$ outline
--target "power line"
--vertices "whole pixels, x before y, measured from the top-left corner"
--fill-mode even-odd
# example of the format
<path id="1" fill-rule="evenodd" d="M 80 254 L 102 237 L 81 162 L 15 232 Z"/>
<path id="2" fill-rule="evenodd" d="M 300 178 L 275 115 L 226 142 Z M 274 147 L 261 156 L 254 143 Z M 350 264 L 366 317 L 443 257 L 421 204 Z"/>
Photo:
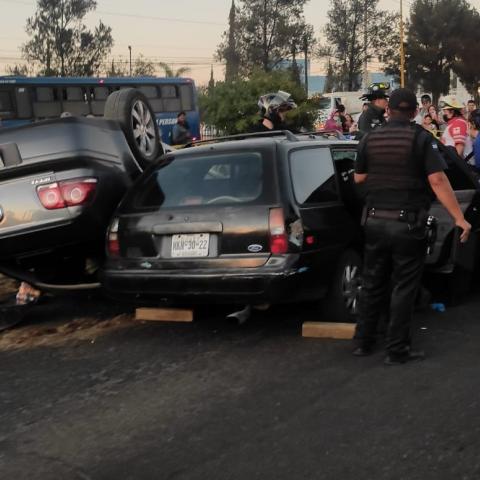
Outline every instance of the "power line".
<path id="1" fill-rule="evenodd" d="M 95 15 L 101 15 L 121 17 L 141 19 L 144 20 L 150 20 L 161 21 L 179 23 L 191 24 L 212 25 L 225 27 L 227 25 L 224 23 L 217 22 L 198 20 L 191 20 L 179 18 L 164 17 L 141 15 L 130 13 L 113 12 L 101 10 L 95 10 L 89 13 Z M 10 3 L 35 7 L 35 4 L 28 2 L 20 0 L 0 0 L 0 2 L 6 3 Z"/>
<path id="2" fill-rule="evenodd" d="M 176 18 L 172 18 L 151 16 L 147 16 L 135 14 L 103 11 L 95 11 L 91 14 L 98 14 L 110 16 L 133 18 L 148 20 L 152 20 L 165 21 L 179 23 L 199 24 L 206 25 L 212 25 L 225 27 L 227 25 L 224 23 L 195 20 L 188 20 Z"/>

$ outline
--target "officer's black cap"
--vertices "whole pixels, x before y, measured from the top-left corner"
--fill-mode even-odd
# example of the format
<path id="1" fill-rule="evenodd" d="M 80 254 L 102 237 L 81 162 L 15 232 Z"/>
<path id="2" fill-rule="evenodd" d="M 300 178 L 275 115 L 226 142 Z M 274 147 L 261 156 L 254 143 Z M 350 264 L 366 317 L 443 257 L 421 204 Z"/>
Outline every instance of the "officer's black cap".
<path id="1" fill-rule="evenodd" d="M 404 88 L 398 88 L 392 92 L 389 102 L 389 108 L 392 110 L 397 110 L 401 111 L 410 112 L 415 111 L 418 103 L 415 94 L 411 90 Z"/>

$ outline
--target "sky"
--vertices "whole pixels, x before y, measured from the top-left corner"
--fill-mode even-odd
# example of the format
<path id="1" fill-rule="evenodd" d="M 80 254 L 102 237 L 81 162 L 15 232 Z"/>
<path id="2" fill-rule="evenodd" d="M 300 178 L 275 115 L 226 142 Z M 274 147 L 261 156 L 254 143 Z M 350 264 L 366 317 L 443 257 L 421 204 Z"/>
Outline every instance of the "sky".
<path id="1" fill-rule="evenodd" d="M 215 63 L 214 55 L 223 33 L 227 28 L 230 0 L 97 0 L 97 9 L 86 17 L 86 24 L 92 27 L 100 20 L 111 27 L 115 44 L 110 58 L 127 60 L 129 55 L 128 45 L 132 47 L 133 60 L 139 53 L 151 60 L 169 63 L 175 69 L 187 65 L 191 70 L 189 74 L 198 84 L 205 84 L 210 76 L 211 65 L 214 65 L 214 77 L 218 80 L 223 79 L 223 65 Z M 6 66 L 21 62 L 20 46 L 27 40 L 25 26 L 27 18 L 35 13 L 36 0 L 0 0 L 0 74 L 4 74 Z M 326 13 L 331 3 L 327 0 L 310 0 L 305 9 L 306 21 L 314 26 L 318 37 L 326 21 Z M 380 8 L 399 11 L 400 0 L 380 0 Z M 312 67 L 311 75 L 323 73 L 321 63 L 315 63 Z M 404 0 L 405 17 L 407 14 L 411 0 Z M 472 5 L 480 10 L 480 0 L 470 0 Z"/>

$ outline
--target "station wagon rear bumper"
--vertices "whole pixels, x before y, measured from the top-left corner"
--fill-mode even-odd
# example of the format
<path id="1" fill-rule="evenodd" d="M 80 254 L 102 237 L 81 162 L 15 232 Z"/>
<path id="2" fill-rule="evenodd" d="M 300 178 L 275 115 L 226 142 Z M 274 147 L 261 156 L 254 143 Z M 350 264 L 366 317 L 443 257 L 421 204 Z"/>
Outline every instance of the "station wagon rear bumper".
<path id="1" fill-rule="evenodd" d="M 325 295 L 326 289 L 311 284 L 311 273 L 308 269 L 294 268 L 272 271 L 267 268 L 262 268 L 218 271 L 197 271 L 193 272 L 179 271 L 136 271 L 132 270 L 124 271 L 108 269 L 103 272 L 102 284 L 109 295 L 121 300 L 134 301 L 138 303 L 150 303 L 154 301 L 166 300 L 179 301 L 186 303 L 204 303 L 208 302 L 227 303 L 282 303 L 318 299 Z"/>

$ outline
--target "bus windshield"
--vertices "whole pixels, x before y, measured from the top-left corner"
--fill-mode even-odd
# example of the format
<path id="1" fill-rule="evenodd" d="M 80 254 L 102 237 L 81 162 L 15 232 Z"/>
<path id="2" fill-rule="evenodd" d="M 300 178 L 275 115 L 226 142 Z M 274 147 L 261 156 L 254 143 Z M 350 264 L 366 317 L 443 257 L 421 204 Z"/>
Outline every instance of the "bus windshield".
<path id="1" fill-rule="evenodd" d="M 178 113 L 185 111 L 192 138 L 200 139 L 199 117 L 196 90 L 193 80 L 184 78 L 133 77 L 103 78 L 19 77 L 0 77 L 0 120 L 3 127 L 14 126 L 46 119 L 59 118 L 64 111 L 74 116 L 103 116 L 106 100 L 110 93 L 123 88 L 136 88 L 146 96 L 154 111 L 163 142 L 171 144 L 171 131 L 177 120 Z"/>

